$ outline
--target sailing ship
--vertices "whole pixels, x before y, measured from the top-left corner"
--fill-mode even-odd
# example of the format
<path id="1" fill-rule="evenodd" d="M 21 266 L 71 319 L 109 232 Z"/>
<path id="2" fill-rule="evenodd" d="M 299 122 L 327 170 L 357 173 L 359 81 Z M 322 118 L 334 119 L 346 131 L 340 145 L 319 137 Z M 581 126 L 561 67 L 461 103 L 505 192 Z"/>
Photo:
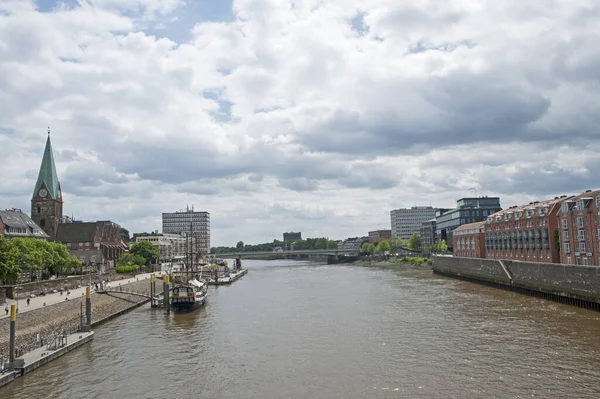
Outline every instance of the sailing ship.
<path id="1" fill-rule="evenodd" d="M 186 260 L 185 264 L 180 265 L 179 271 L 174 273 L 174 281 L 175 285 L 172 290 L 170 305 L 180 311 L 190 311 L 205 304 L 207 299 L 208 289 L 207 281 L 202 277 L 203 271 L 201 266 L 206 264 L 200 261 L 197 252 L 198 246 L 196 241 L 197 237 L 193 231 L 193 221 L 191 215 L 190 220 L 190 232 L 186 236 Z M 193 206 L 191 214 L 193 216 Z"/>

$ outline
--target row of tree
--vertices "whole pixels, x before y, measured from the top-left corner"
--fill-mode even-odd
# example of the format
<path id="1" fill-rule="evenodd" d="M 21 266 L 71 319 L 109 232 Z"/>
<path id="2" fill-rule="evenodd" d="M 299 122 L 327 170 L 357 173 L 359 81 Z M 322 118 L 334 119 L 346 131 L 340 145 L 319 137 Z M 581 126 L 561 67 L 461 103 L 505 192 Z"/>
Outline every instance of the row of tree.
<path id="1" fill-rule="evenodd" d="M 253 245 L 246 245 L 243 241 L 239 241 L 235 247 L 223 247 L 225 246 L 211 248 L 211 253 L 217 254 L 221 253 L 242 252 L 271 252 L 276 248 L 280 247 L 283 248 L 290 249 L 293 244 L 293 250 L 333 249 L 337 248 L 337 242 L 324 237 L 319 238 L 310 238 L 302 240 L 296 240 L 291 244 L 278 240 L 273 240 L 273 242 Z"/>
<path id="2" fill-rule="evenodd" d="M 423 246 L 421 236 L 417 233 L 413 233 L 409 240 L 405 240 L 399 237 L 394 242 L 384 239 L 375 244 L 367 241 L 363 242 L 361 248 L 361 253 L 366 254 L 383 254 L 387 252 L 391 252 L 395 249 L 403 249 L 418 252 L 445 253 L 448 249 L 446 241 L 442 239 L 438 239 L 431 246 Z"/>
<path id="3" fill-rule="evenodd" d="M 149 241 L 141 241 L 130 246 L 128 253 L 123 254 L 116 264 L 119 266 L 134 266 L 138 267 L 147 266 L 159 259 L 160 254 L 158 249 Z"/>
<path id="4" fill-rule="evenodd" d="M 43 279 L 48 278 L 52 275 L 58 276 L 70 274 L 74 272 L 81 266 L 81 262 L 70 254 L 64 244 L 46 241 L 34 238 L 15 238 L 9 241 L 5 240 L 4 236 L 0 236 L 0 280 L 8 284 L 15 283 L 22 272 L 31 271 L 32 280 L 37 273 L 41 272 Z"/>

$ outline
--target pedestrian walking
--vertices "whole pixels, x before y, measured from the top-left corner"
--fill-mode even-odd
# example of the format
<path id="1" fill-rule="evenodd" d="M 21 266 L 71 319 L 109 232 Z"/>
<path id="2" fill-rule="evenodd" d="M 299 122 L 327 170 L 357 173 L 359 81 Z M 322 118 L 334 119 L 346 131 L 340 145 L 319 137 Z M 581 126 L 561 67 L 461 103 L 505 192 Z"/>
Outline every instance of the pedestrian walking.
<path id="1" fill-rule="evenodd" d="M 27 306 L 31 305 L 30 304 L 30 298 L 27 298 Z"/>
<path id="2" fill-rule="evenodd" d="M 8 303 L 5 307 L 5 312 L 7 316 L 9 312 L 9 308 Z"/>

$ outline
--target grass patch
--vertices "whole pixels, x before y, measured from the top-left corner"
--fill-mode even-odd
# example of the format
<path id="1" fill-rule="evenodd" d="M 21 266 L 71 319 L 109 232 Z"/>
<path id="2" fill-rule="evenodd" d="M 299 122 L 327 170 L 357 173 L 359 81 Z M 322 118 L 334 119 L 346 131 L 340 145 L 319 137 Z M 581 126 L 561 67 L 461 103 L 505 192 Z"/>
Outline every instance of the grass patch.
<path id="1" fill-rule="evenodd" d="M 132 273 L 138 270 L 139 266 L 137 265 L 125 265 L 123 266 L 117 266 L 115 267 L 115 271 L 118 273 Z"/>
<path id="2" fill-rule="evenodd" d="M 418 266 L 425 265 L 430 265 L 432 264 L 432 260 L 424 257 L 410 256 L 404 256 L 406 257 L 398 258 L 393 258 L 389 259 L 390 262 L 395 263 L 407 263 Z"/>

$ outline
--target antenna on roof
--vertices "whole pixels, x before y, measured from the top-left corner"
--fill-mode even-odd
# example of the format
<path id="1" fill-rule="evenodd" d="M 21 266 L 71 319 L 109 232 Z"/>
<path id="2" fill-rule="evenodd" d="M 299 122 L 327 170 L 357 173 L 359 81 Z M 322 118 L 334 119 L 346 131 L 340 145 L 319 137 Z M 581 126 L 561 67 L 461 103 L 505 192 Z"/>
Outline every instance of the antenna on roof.
<path id="1" fill-rule="evenodd" d="M 50 132 L 50 128 L 48 125 L 47 132 L 49 136 L 50 134 L 51 130 Z"/>

